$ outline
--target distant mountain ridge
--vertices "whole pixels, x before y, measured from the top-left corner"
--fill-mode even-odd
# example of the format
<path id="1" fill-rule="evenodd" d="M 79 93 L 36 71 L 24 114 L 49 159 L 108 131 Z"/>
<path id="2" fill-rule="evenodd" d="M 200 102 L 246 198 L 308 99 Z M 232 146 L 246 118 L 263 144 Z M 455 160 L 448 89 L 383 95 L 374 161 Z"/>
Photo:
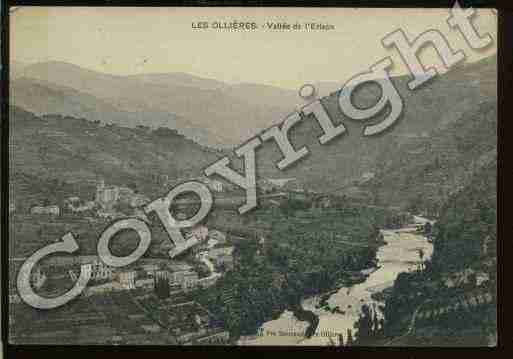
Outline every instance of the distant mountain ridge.
<path id="1" fill-rule="evenodd" d="M 244 96 L 243 86 L 234 91 L 213 80 L 182 74 L 147 75 L 133 76 L 119 76 L 96 72 L 63 62 L 46 62 L 23 67 L 21 77 L 42 81 L 47 85 L 65 86 L 94 97 L 113 106 L 121 111 L 145 113 L 149 111 L 163 113 L 182 119 L 178 127 L 168 126 L 172 128 L 190 127 L 196 129 L 204 129 L 210 133 L 208 145 L 224 143 L 225 147 L 233 146 L 251 136 L 257 131 L 281 120 L 291 109 L 290 104 L 283 103 L 283 99 L 267 96 L 267 100 L 253 101 L 251 92 Z M 281 93 L 287 93 L 289 98 L 298 97 L 294 91 L 276 89 Z M 24 107 L 26 99 L 14 97 L 14 104 Z M 145 124 L 152 127 L 152 116 L 145 116 Z M 242 118 L 245 126 L 236 126 Z M 16 87 L 19 77 L 11 83 Z M 39 98 L 44 102 L 46 98 Z M 55 108 L 57 114 L 60 109 Z M 195 136 L 191 130 L 190 135 Z"/>
<path id="2" fill-rule="evenodd" d="M 216 80 L 192 75 L 180 72 L 173 72 L 171 73 L 155 73 L 132 75 L 125 76 L 128 78 L 139 80 L 144 82 L 165 85 L 175 85 L 195 87 L 207 90 L 226 89 L 229 85 L 221 81 Z"/>
<path id="3" fill-rule="evenodd" d="M 121 109 L 111 102 L 77 90 L 71 87 L 58 85 L 45 81 L 24 77 L 20 77 L 11 82 L 11 99 L 12 103 L 38 115 L 58 114 L 100 122 L 106 124 L 116 124 L 121 126 L 132 127 L 140 125 L 155 128 L 162 127 L 171 128 L 201 144 L 217 147 L 222 147 L 224 142 L 220 142 L 207 130 L 203 128 L 193 128 L 183 119 L 172 113 L 153 109 L 141 104 L 138 111 L 129 111 Z"/>
<path id="4" fill-rule="evenodd" d="M 309 188 L 334 193 L 347 193 L 406 206 L 415 199 L 413 185 L 425 183 L 417 170 L 419 157 L 428 162 L 444 153 L 444 146 L 433 148 L 431 152 L 424 152 L 430 143 L 453 141 L 445 135 L 460 131 L 463 137 L 469 130 L 472 135 L 471 143 L 494 142 L 496 134 L 486 130 L 488 138 L 477 135 L 479 121 L 485 120 L 487 128 L 496 122 L 496 55 L 475 63 L 461 65 L 427 83 L 414 91 L 408 90 L 409 75 L 392 79 L 404 102 L 404 110 L 401 117 L 389 132 L 375 137 L 362 137 L 362 126 L 380 121 L 386 113 L 364 123 L 348 119 L 339 109 L 337 91 L 322 100 L 335 123 L 343 122 L 348 130 L 345 134 L 327 145 L 319 145 L 317 138 L 322 134 L 319 125 L 311 118 L 304 120 L 290 131 L 290 138 L 296 149 L 306 144 L 310 150 L 309 156 L 285 171 L 278 171 L 274 164 L 282 158 L 276 144 L 267 141 L 257 151 L 257 175 L 268 178 L 296 177 Z M 13 103 L 38 115 L 54 113 L 132 127 L 142 124 L 155 128 L 160 126 L 173 128 L 199 144 L 210 146 L 234 147 L 274 123 L 278 123 L 300 103 L 297 92 L 265 85 L 251 84 L 230 85 L 218 81 L 185 74 L 158 74 L 127 76 L 116 76 L 96 73 L 70 64 L 48 63 L 24 67 L 23 76 L 11 82 Z M 467 176 L 473 162 L 477 166 L 493 153 L 493 148 L 478 146 L 478 150 L 463 154 L 465 167 L 448 168 L 441 170 L 439 179 L 457 173 L 458 178 Z M 365 86 L 355 92 L 356 105 L 360 107 L 372 106 L 381 95 L 378 86 Z M 375 179 L 363 187 L 354 183 L 369 173 L 375 174 Z M 232 155 L 234 168 L 241 169 L 243 163 Z M 465 125 L 465 117 L 470 117 L 472 126 Z M 399 164 L 403 159 L 407 164 L 402 169 Z M 189 161 L 186 155 L 180 160 Z M 451 185 L 458 182 L 455 177 Z"/>

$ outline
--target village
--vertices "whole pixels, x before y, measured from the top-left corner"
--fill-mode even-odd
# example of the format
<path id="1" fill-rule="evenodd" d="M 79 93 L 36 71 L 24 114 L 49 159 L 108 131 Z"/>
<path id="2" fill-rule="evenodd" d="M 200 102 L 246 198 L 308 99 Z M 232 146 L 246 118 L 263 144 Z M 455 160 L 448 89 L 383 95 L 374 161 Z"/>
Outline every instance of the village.
<path id="1" fill-rule="evenodd" d="M 72 287 L 79 277 L 82 264 L 92 264 L 91 280 L 81 295 L 61 309 L 46 312 L 31 308 L 18 297 L 14 281 L 10 281 L 10 316 L 14 339 L 37 344 L 49 344 L 58 337 L 74 343 L 137 344 L 151 343 L 170 344 L 230 344 L 230 330 L 200 302 L 201 291 L 210 288 L 227 273 L 237 267 L 238 256 L 236 246 L 237 241 L 255 239 L 258 247 L 255 258 L 265 253 L 266 232 L 260 228 L 251 236 L 252 226 L 227 221 L 225 226 L 226 212 L 218 216 L 224 219 L 191 227 L 183 230 L 185 238 L 198 243 L 178 258 L 170 259 L 168 253 L 174 246 L 166 236 L 144 257 L 129 266 L 114 268 L 105 265 L 97 255 L 84 254 L 69 256 L 53 255 L 40 262 L 32 271 L 30 279 L 32 286 L 40 296 L 56 297 Z M 128 187 L 108 185 L 101 179 L 97 184 L 94 199 L 89 201 L 73 196 L 65 199 L 62 204 L 37 205 L 30 207 L 28 215 L 11 211 L 12 216 L 36 218 L 49 223 L 57 221 L 87 221 L 93 227 L 121 217 L 134 216 L 149 221 L 142 208 L 151 199 Z M 455 300 L 456 306 L 466 306 L 467 300 L 460 301 L 460 288 L 470 286 L 464 295 L 478 291 L 476 302 L 488 305 L 493 299 L 485 286 L 490 280 L 489 271 L 467 269 L 461 272 L 448 273 L 435 281 L 426 281 L 409 291 L 407 296 L 400 298 L 416 303 L 428 292 L 437 292 L 441 286 L 446 291 L 458 291 Z M 294 178 L 260 180 L 257 184 L 266 208 L 279 207 L 283 199 L 304 201 L 309 209 L 308 216 L 315 215 L 317 209 L 325 216 L 336 204 L 336 197 L 304 190 Z M 219 196 L 221 205 L 234 204 L 238 195 L 224 183 L 204 178 L 195 178 L 203 182 Z M 440 305 L 426 303 L 413 313 L 412 323 L 421 323 L 444 314 Z M 428 242 L 432 241 L 431 228 L 433 223 L 413 215 L 413 223 L 396 231 L 424 233 Z M 189 218 L 191 207 L 197 204 L 179 200 L 174 212 L 179 219 Z M 228 307 L 235 299 L 233 289 L 222 288 L 219 299 Z M 357 246 L 351 241 L 327 231 L 326 240 L 336 238 L 339 246 Z M 10 258 L 11 273 L 16 273 L 26 256 Z M 482 243 L 481 254 L 488 258 L 492 241 L 488 238 Z M 322 231 L 311 234 L 317 237 L 323 235 Z M 468 307 L 474 306 L 472 294 Z M 364 174 L 363 181 L 373 174 Z M 37 332 L 45 332 L 44 337 L 39 336 Z M 308 223 L 313 219 L 306 217 Z"/>
<path id="2" fill-rule="evenodd" d="M 50 297 L 59 295 L 77 281 L 81 264 L 91 264 L 92 269 L 91 278 L 85 291 L 76 299 L 76 303 L 88 303 L 96 309 L 102 311 L 102 324 L 109 326 L 114 323 L 106 319 L 116 311 L 130 311 L 129 317 L 134 315 L 146 319 L 142 324 L 128 331 L 112 328 L 103 335 L 101 342 L 109 341 L 118 342 L 138 343 L 148 334 L 174 329 L 167 339 L 185 344 L 197 339 L 202 342 L 213 340 L 222 344 L 229 335 L 218 326 L 211 327 L 214 319 L 191 298 L 191 292 L 199 288 L 207 288 L 215 283 L 225 271 L 233 269 L 233 246 L 227 245 L 225 236 L 219 231 L 210 231 L 204 226 L 199 226 L 188 232 L 188 236 L 198 236 L 201 242 L 191 255 L 211 272 L 199 274 L 198 265 L 176 260 L 147 258 L 141 259 L 131 266 L 116 269 L 105 265 L 98 257 L 93 255 L 75 256 L 53 256 L 44 261 L 32 271 L 30 280 L 33 287 L 39 295 Z M 48 320 L 38 321 L 38 326 L 44 326 L 44 332 L 48 337 L 66 336 L 78 328 L 83 328 L 82 317 L 74 313 L 64 318 L 60 318 L 59 311 L 50 311 L 46 314 L 31 308 L 21 301 L 16 291 L 15 281 L 10 281 L 11 322 L 15 331 L 28 340 L 29 333 L 34 333 L 34 340 L 38 342 L 37 332 L 27 328 L 34 318 L 30 316 L 48 315 Z M 15 272 L 21 263 L 19 257 L 10 260 L 11 270 Z M 182 314 L 178 315 L 173 314 L 172 308 Z M 110 303 L 116 297 L 117 305 Z M 64 320 L 66 329 L 60 329 Z M 155 343 L 154 338 L 147 342 Z M 187 317 L 182 317 L 183 313 L 187 313 Z M 73 306 L 86 304 L 69 304 Z M 139 336 L 133 334 L 141 332 Z"/>
<path id="3" fill-rule="evenodd" d="M 90 340 L 113 344 L 129 343 L 158 342 L 158 339 L 147 337 L 156 334 L 162 336 L 164 343 L 181 343 L 226 344 L 229 335 L 209 312 L 193 299 L 194 291 L 211 287 L 228 271 L 232 270 L 236 260 L 233 243 L 224 231 L 202 225 L 198 225 L 184 230 L 186 240 L 194 239 L 198 244 L 189 250 L 184 259 L 170 259 L 167 252 L 174 247 L 170 240 L 162 241 L 152 253 L 155 257 L 142 258 L 131 265 L 120 268 L 109 267 L 102 262 L 98 255 L 52 255 L 38 263 L 31 272 L 30 283 L 38 294 L 45 297 L 55 297 L 72 287 L 79 277 L 82 265 L 91 264 L 91 278 L 82 294 L 67 307 L 59 311 L 40 312 L 24 304 L 17 292 L 15 280 L 10 281 L 10 316 L 14 337 L 37 343 L 44 343 L 59 336 L 69 337 L 72 342 L 86 343 Z M 94 200 L 87 200 L 74 196 L 65 199 L 62 204 L 38 204 L 30 207 L 27 214 L 19 213 L 11 202 L 10 215 L 20 219 L 37 218 L 45 223 L 86 221 L 95 225 L 127 216 L 137 217 L 149 221 L 141 208 L 151 200 L 147 197 L 128 187 L 108 185 L 102 180 L 97 182 Z M 301 192 L 293 179 L 272 179 L 259 181 L 259 189 L 262 193 L 284 195 L 283 190 Z M 126 313 L 130 329 L 114 329 L 108 318 L 120 310 Z M 201 181 L 216 193 L 227 192 L 230 201 L 230 189 L 221 182 L 205 178 L 194 178 Z M 81 339 L 79 333 L 91 325 L 104 330 L 101 339 L 93 336 Z M 10 257 L 10 270 L 14 277 L 27 257 Z M 99 314 L 94 316 L 85 308 L 92 305 Z M 47 318 L 34 326 L 30 323 L 42 316 Z M 177 218 L 188 218 L 185 210 L 177 213 Z M 229 301 L 233 294 L 224 292 L 223 300 Z M 74 312 L 64 319 L 60 313 Z M 38 337 L 37 332 L 45 332 L 45 338 Z M 75 314 L 76 310 L 84 312 L 85 317 Z M 292 188 L 286 188 L 286 183 L 294 183 Z M 259 246 L 264 245 L 265 239 L 261 237 Z M 140 318 L 141 324 L 132 319 Z M 121 321 L 117 317 L 116 326 Z"/>

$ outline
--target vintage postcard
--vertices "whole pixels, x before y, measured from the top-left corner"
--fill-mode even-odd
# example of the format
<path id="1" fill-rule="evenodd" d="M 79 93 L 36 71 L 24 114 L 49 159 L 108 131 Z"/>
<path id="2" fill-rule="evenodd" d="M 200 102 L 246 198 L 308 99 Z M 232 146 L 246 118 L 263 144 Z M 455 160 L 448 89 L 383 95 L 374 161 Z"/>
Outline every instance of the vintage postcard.
<path id="1" fill-rule="evenodd" d="M 497 10 L 484 8 L 466 8 L 455 2 L 452 8 L 413 9 L 335 8 L 10 7 L 9 214 L 9 343 L 57 345 L 157 345 L 479 346 L 497 346 L 497 42 Z"/>

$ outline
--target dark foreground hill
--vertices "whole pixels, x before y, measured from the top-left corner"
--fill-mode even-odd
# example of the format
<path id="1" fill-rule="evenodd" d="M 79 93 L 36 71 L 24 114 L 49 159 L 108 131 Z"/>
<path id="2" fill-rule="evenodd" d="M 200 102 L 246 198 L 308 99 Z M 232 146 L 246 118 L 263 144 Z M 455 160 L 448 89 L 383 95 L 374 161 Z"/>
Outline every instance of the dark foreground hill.
<path id="1" fill-rule="evenodd" d="M 407 207 L 414 212 L 423 212 L 431 215 L 438 216 L 442 205 L 452 195 L 458 192 L 467 185 L 475 173 L 479 172 L 483 167 L 490 166 L 496 158 L 497 144 L 497 105 L 495 101 L 484 100 L 472 106 L 455 121 L 441 126 L 428 135 L 407 143 L 390 146 L 390 152 L 382 154 L 381 168 L 373 181 L 368 185 L 372 190 L 380 203 L 390 203 Z"/>
<path id="2" fill-rule="evenodd" d="M 497 158 L 494 157 L 476 173 L 462 190 L 450 197 L 446 204 L 442 209 L 440 219 L 436 225 L 437 232 L 434 244 L 435 244 L 433 262 L 435 266 L 444 270 L 455 268 L 460 269 L 466 266 L 473 266 L 480 263 L 480 259 L 494 258 L 496 254 L 497 230 Z"/>
<path id="3" fill-rule="evenodd" d="M 496 168 L 497 162 L 495 157 L 475 173 L 464 188 L 450 197 L 441 210 L 440 218 L 435 226 L 433 238 L 434 250 L 431 260 L 426 262 L 422 269 L 413 272 L 400 274 L 386 299 L 385 314 L 385 338 L 378 339 L 379 345 L 418 346 L 481 346 L 496 345 L 497 339 L 497 190 L 496 186 L 497 172 Z"/>

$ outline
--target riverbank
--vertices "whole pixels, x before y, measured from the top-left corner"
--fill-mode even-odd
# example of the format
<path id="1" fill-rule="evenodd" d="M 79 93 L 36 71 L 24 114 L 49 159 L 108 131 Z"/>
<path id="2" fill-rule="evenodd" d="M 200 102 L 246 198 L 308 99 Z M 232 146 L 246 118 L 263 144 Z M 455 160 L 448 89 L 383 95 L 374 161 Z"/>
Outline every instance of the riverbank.
<path id="1" fill-rule="evenodd" d="M 386 244 L 379 247 L 377 254 L 377 267 L 369 268 L 366 276 L 361 280 L 350 283 L 346 283 L 337 289 L 331 290 L 302 300 L 301 307 L 306 311 L 313 313 L 318 319 L 318 323 L 313 334 L 309 331 L 310 337 L 297 335 L 306 333 L 311 324 L 300 320 L 290 311 L 284 311 L 279 318 L 265 323 L 260 327 L 259 331 L 262 335 L 250 340 L 239 340 L 238 344 L 243 345 L 330 345 L 331 342 L 338 343 L 338 338 L 341 333 L 346 339 L 349 328 L 354 334 L 354 325 L 358 319 L 361 311 L 361 307 L 365 304 L 378 309 L 383 303 L 377 300 L 373 295 L 391 287 L 399 273 L 415 270 L 420 262 L 418 252 L 420 248 L 424 253 L 424 259 L 430 259 L 432 252 L 432 245 L 419 232 L 398 230 L 381 230 Z M 282 335 L 273 335 L 273 333 L 282 333 Z M 380 311 L 376 311 L 381 318 Z"/>

